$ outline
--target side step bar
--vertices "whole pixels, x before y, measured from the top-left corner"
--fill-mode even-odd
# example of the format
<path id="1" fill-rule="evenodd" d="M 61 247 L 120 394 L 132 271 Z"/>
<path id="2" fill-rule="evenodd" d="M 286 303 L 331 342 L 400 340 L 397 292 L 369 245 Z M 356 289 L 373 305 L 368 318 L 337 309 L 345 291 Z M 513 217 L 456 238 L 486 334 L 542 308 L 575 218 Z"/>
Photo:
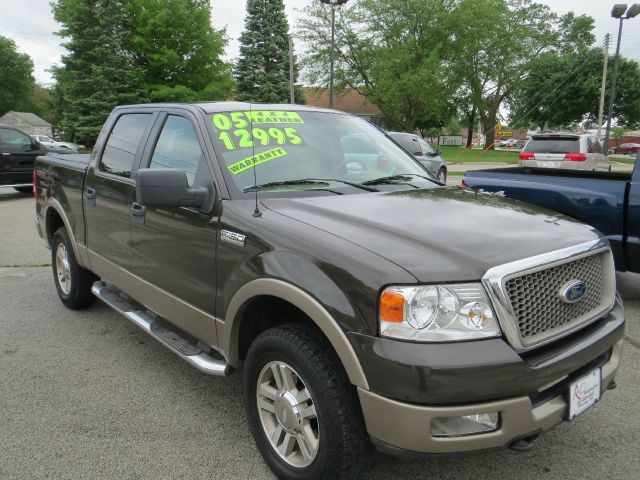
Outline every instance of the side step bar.
<path id="1" fill-rule="evenodd" d="M 229 376 L 233 368 L 223 359 L 215 359 L 187 340 L 178 333 L 165 327 L 148 314 L 143 307 L 133 302 L 116 290 L 107 286 L 104 282 L 98 281 L 92 285 L 92 293 L 113 309 L 127 318 L 174 353 L 199 370 L 211 376 Z"/>

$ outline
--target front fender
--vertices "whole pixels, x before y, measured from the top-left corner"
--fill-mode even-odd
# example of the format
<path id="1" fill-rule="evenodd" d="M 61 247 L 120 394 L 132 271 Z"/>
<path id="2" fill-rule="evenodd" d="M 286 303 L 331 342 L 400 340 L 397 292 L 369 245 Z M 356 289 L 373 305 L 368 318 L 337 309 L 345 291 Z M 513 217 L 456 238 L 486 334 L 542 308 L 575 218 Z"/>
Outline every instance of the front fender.
<path id="1" fill-rule="evenodd" d="M 274 278 L 260 278 L 251 281 L 242 286 L 234 295 L 228 306 L 222 333 L 222 348 L 230 365 L 237 366 L 241 363 L 238 350 L 239 342 L 240 321 L 238 313 L 246 302 L 257 296 L 266 295 L 276 297 L 288 302 L 300 309 L 317 325 L 327 338 L 333 347 L 341 361 L 352 384 L 368 391 L 369 387 L 363 370 L 355 352 L 342 329 L 321 303 L 304 290 L 290 283 Z"/>

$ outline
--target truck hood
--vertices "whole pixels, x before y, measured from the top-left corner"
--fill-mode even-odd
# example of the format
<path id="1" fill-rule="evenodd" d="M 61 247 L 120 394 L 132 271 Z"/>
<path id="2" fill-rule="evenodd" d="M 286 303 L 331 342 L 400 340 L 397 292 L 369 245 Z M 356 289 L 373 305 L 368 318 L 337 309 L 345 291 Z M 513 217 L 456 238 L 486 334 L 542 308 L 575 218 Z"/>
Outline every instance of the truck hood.
<path id="1" fill-rule="evenodd" d="M 263 205 L 271 210 L 334 235 L 368 250 L 394 263 L 408 271 L 421 282 L 468 281 L 478 280 L 492 267 L 596 239 L 600 236 L 594 229 L 568 217 L 495 195 L 451 188 L 435 189 L 297 199 L 271 199 L 263 201 Z"/>

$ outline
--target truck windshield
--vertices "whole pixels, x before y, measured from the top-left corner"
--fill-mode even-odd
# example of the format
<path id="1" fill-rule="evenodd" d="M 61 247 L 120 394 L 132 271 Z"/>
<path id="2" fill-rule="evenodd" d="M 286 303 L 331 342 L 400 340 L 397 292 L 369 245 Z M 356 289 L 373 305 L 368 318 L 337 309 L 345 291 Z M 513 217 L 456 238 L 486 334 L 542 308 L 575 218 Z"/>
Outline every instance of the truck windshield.
<path id="1" fill-rule="evenodd" d="M 237 193 L 251 191 L 256 184 L 280 190 L 308 190 L 327 187 L 326 183 L 310 182 L 294 183 L 295 180 L 311 179 L 318 180 L 335 180 L 334 188 L 345 188 L 348 182 L 357 184 L 398 174 L 433 178 L 421 165 L 389 139 L 382 131 L 365 120 L 344 114 L 334 113 L 256 109 L 252 111 L 232 111 L 213 114 L 211 118 L 214 134 L 213 139 L 226 177 L 235 188 Z M 254 165 L 257 171 L 254 179 Z"/>

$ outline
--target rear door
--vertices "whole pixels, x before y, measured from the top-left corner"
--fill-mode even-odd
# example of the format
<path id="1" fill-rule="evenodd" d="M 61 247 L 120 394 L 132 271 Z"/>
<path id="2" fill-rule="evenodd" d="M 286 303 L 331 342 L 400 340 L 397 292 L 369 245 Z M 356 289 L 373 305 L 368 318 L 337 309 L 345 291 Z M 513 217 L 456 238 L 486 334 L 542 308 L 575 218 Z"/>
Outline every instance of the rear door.
<path id="1" fill-rule="evenodd" d="M 144 144 L 156 116 L 150 111 L 124 111 L 104 127 L 109 129 L 105 138 L 101 138 L 95 148 L 85 181 L 84 192 L 85 215 L 87 228 L 87 243 L 92 269 L 99 275 L 125 290 L 123 269 L 129 268 L 130 260 L 130 209 L 135 197 L 135 185 L 132 175 L 134 168 L 141 156 L 144 149 Z"/>
<path id="2" fill-rule="evenodd" d="M 0 185 L 24 184 L 28 184 L 32 183 L 32 174 L 36 157 L 45 153 L 44 149 L 39 147 L 33 148 L 31 138 L 25 134 L 15 129 L 6 127 L 0 127 Z"/>
<path id="3" fill-rule="evenodd" d="M 132 256 L 130 272 L 146 284 L 140 291 L 140 301 L 182 329 L 200 339 L 208 339 L 213 345 L 216 339 L 214 318 L 216 283 L 216 241 L 219 221 L 217 207 L 208 212 L 202 212 L 194 208 L 145 207 L 136 203 L 135 198 L 131 208 Z M 143 157 L 141 168 L 176 169 L 186 172 L 189 186 L 210 188 L 214 184 L 212 168 L 207 159 L 207 143 L 196 116 L 185 110 L 170 110 L 161 116 Z"/>
<path id="4" fill-rule="evenodd" d="M 629 270 L 640 273 L 640 168 L 639 164 L 640 160 L 640 154 L 636 157 L 636 162 L 629 190 L 628 200 L 627 221 L 628 236 L 627 239 L 627 252 L 628 266 Z"/>

